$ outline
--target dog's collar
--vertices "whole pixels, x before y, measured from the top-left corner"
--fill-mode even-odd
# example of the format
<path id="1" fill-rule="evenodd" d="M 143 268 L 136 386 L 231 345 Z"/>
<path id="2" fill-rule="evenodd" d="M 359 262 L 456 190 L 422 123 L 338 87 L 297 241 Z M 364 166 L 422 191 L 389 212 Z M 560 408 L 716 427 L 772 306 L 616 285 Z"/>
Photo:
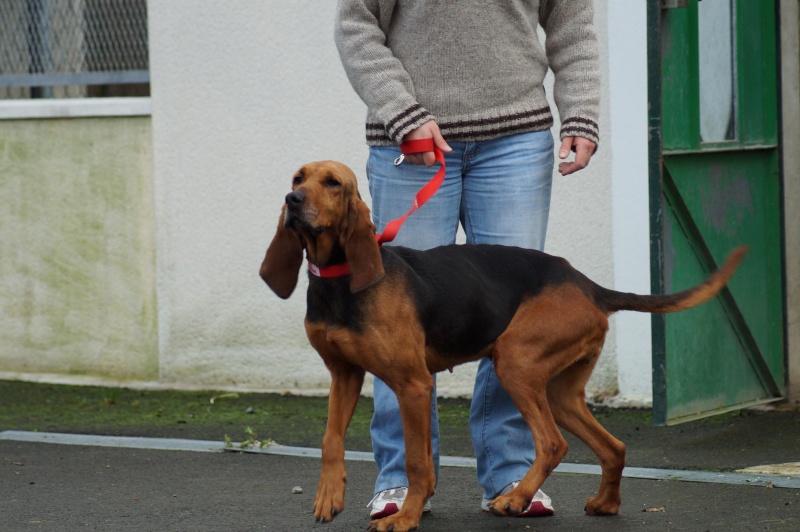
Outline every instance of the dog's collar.
<path id="1" fill-rule="evenodd" d="M 309 271 L 314 275 L 321 278 L 335 278 L 342 277 L 349 274 L 350 270 L 348 262 L 344 262 L 337 264 L 324 267 L 319 267 L 309 261 L 308 266 Z"/>

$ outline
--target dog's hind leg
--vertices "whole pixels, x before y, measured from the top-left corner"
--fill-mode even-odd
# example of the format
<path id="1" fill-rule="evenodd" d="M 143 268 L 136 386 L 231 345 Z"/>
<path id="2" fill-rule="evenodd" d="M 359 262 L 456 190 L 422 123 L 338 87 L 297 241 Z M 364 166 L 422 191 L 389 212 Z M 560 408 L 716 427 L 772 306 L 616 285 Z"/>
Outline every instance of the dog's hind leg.
<path id="1" fill-rule="evenodd" d="M 548 405 L 546 390 L 546 381 L 541 374 L 537 374 L 536 370 L 525 364 L 517 364 L 520 360 L 524 361 L 524 357 L 506 351 L 503 356 L 495 358 L 496 373 L 531 429 L 536 450 L 536 457 L 531 467 L 514 490 L 490 502 L 490 510 L 497 515 L 517 515 L 526 508 L 537 491 L 566 454 L 568 446 L 557 427 Z M 521 349 L 523 345 L 514 348 Z"/>
<path id="2" fill-rule="evenodd" d="M 496 372 L 502 384 L 512 398 L 531 429 L 536 449 L 536 458 L 530 469 L 517 487 L 508 494 L 493 500 L 493 512 L 504 515 L 513 515 L 523 510 L 546 479 L 566 455 L 568 446 L 556 424 L 556 420 L 563 417 L 562 411 L 552 411 L 549 394 L 549 382 L 591 352 L 598 352 L 607 329 L 607 318 L 577 287 L 565 285 L 546 292 L 522 305 L 507 329 L 497 340 L 493 353 Z M 581 393 L 591 371 L 591 365 L 584 374 L 574 373 L 564 374 L 565 384 L 577 379 Z"/>
<path id="3" fill-rule="evenodd" d="M 620 505 L 620 484 L 625 461 L 625 445 L 606 431 L 593 417 L 585 401 L 584 387 L 590 376 L 599 354 L 602 341 L 592 354 L 574 364 L 552 379 L 548 387 L 548 396 L 553 414 L 558 425 L 571 432 L 585 443 L 598 458 L 602 469 L 602 476 L 600 486 L 596 496 L 588 498 L 585 508 L 588 515 L 614 515 L 618 513 Z"/>

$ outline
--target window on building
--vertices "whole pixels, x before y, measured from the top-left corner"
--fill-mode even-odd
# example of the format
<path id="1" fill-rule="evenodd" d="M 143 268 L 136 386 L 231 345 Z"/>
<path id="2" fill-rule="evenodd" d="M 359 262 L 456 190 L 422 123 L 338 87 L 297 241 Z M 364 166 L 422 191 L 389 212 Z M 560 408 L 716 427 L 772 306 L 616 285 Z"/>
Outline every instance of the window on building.
<path id="1" fill-rule="evenodd" d="M 149 96 L 149 68 L 146 0 L 0 0 L 0 99 L 105 97 L 112 96 Z"/>

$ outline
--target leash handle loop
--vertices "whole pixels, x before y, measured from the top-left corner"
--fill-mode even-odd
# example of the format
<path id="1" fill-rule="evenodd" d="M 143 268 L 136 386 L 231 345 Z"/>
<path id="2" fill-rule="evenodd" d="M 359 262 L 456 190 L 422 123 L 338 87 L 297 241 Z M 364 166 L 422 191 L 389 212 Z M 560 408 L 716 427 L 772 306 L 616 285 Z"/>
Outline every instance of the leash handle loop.
<path id="1" fill-rule="evenodd" d="M 400 144 L 401 153 L 405 155 L 417 153 L 430 152 L 435 152 L 436 147 L 432 138 L 426 139 L 407 140 Z"/>
<path id="2" fill-rule="evenodd" d="M 416 194 L 412 205 L 409 211 L 401 217 L 391 221 L 385 226 L 383 233 L 375 235 L 377 243 L 380 245 L 394 240 L 400 228 L 407 218 L 415 212 L 431 198 L 436 193 L 443 183 L 446 173 L 446 167 L 443 152 L 434 144 L 433 139 L 419 139 L 415 140 L 409 140 L 400 144 L 400 150 L 403 155 L 415 153 L 434 152 L 436 161 L 440 163 L 440 168 L 429 182 L 424 185 Z"/>

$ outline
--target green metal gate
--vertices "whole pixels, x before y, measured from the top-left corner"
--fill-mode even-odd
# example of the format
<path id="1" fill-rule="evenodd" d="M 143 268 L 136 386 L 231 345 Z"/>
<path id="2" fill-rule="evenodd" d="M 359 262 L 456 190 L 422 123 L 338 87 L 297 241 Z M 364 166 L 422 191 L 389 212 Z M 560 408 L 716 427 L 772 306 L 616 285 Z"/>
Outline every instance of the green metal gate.
<path id="1" fill-rule="evenodd" d="M 653 369 L 654 417 L 657 424 L 678 423 L 780 398 L 784 393 L 784 303 L 782 269 L 781 204 L 778 129 L 776 2 L 757 0 L 649 0 L 648 14 L 650 83 L 651 244 L 653 293 L 670 293 L 700 282 L 736 245 L 747 244 L 751 251 L 727 287 L 714 301 L 682 313 L 653 317 Z"/>

